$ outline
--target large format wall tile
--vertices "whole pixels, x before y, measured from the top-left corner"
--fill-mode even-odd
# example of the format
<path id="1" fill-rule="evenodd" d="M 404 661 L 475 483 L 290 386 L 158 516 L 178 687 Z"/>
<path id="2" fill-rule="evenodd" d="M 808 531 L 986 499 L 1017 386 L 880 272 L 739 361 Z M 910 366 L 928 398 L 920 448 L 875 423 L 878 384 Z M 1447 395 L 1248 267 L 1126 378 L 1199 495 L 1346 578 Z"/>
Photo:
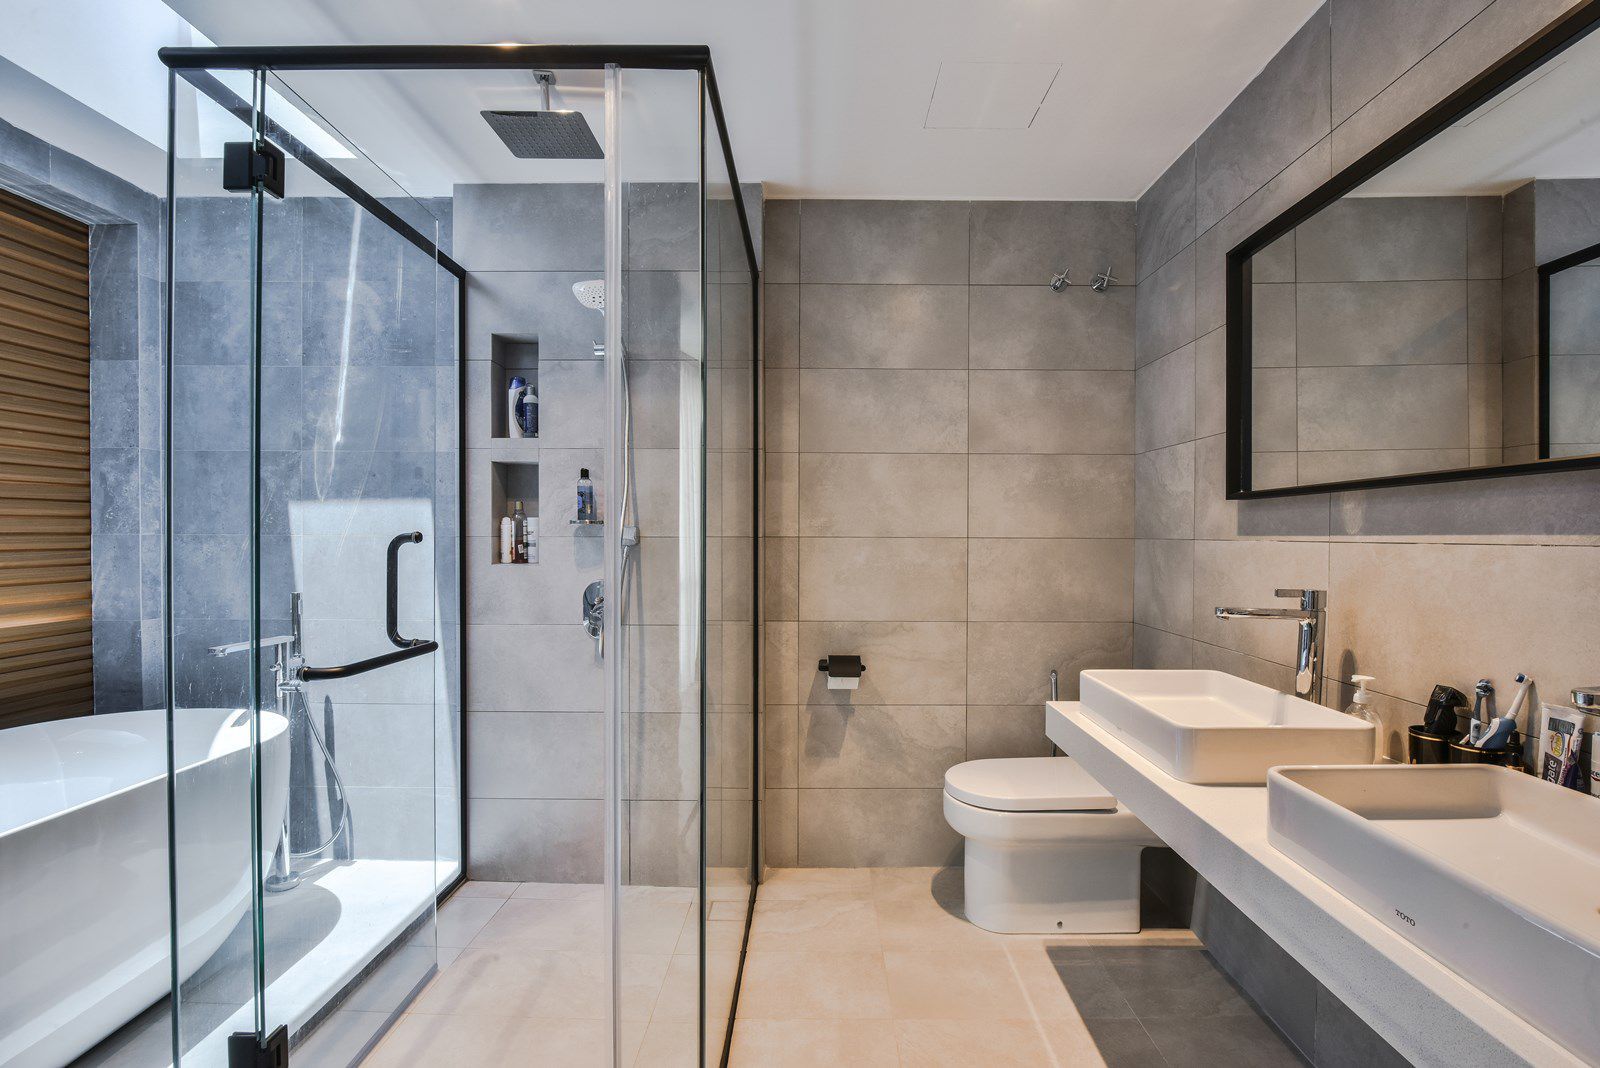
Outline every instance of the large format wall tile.
<path id="1" fill-rule="evenodd" d="M 970 342 L 972 367 L 990 369 L 1131 369 L 1134 364 L 1134 288 L 1118 285 L 1098 293 L 1086 286 L 1072 286 L 1058 293 L 1047 286 L 974 286 L 969 289 L 971 306 Z"/>
<path id="2" fill-rule="evenodd" d="M 1125 453 L 1133 451 L 1133 372 L 1109 371 L 973 371 L 970 377 L 971 405 L 971 451 L 975 453 Z"/>
<path id="3" fill-rule="evenodd" d="M 800 365 L 806 367 L 867 368 L 965 368 L 968 364 L 966 335 L 968 330 L 967 290 L 966 286 L 813 284 L 801 287 L 800 330 Z"/>
<path id="4" fill-rule="evenodd" d="M 1147 189 L 1137 202 L 1135 234 L 1136 240 L 1137 278 L 1140 282 L 1197 239 L 1196 212 L 1195 149 L 1191 146 Z"/>
<path id="5" fill-rule="evenodd" d="M 1354 365 L 1435 364 L 1468 362 L 1467 281 L 1326 282 L 1297 285 L 1297 336 L 1294 352 L 1298 366 Z"/>
<path id="6" fill-rule="evenodd" d="M 965 533 L 973 537 L 1046 537 L 1095 538 L 1131 536 L 1133 525 L 1133 457 L 1117 455 L 973 455 L 966 459 L 969 476 L 967 487 L 968 517 Z"/>
<path id="7" fill-rule="evenodd" d="M 1203 233 L 1330 131 L 1329 71 L 1329 14 L 1324 4 L 1197 140 L 1196 155 L 1198 227 Z"/>
<path id="8" fill-rule="evenodd" d="M 1125 285 L 1134 281 L 1133 205 L 1125 202 L 1029 202 L 983 201 L 971 205 L 971 282 L 976 285 L 1044 285 L 1063 268 L 1072 267 L 1074 283 L 1085 283 L 1106 267 Z"/>
<path id="9" fill-rule="evenodd" d="M 962 622 L 895 622 L 803 622 L 798 625 L 796 655 L 788 661 L 772 663 L 772 671 L 789 673 L 799 702 L 813 705 L 832 703 L 884 705 L 910 704 L 943 705 L 962 704 L 967 698 L 968 623 Z M 867 667 L 856 690 L 830 689 L 818 663 L 834 653 L 859 655 Z"/>
<path id="10" fill-rule="evenodd" d="M 968 207 L 965 203 L 926 201 L 817 201 L 807 201 L 802 208 L 800 244 L 800 281 L 808 283 L 968 283 Z"/>
<path id="11" fill-rule="evenodd" d="M 1032 705 L 1038 709 L 1049 696 L 1049 671 L 1058 671 L 1061 700 L 1077 700 L 1079 673 L 1087 669 L 1123 667 L 1131 663 L 1131 627 L 1125 622 L 976 622 L 969 624 L 967 683 L 967 701 L 982 705 Z"/>
<path id="12" fill-rule="evenodd" d="M 941 787 L 945 770 L 965 757 L 965 708 L 961 705 L 933 706 L 911 705 L 882 706 L 830 704 L 800 708 L 798 760 L 800 788 Z"/>
<path id="13" fill-rule="evenodd" d="M 814 789 L 798 791 L 798 864 L 803 867 L 944 866 L 960 856 L 960 838 L 948 826 L 943 817 L 941 787 L 907 789 Z"/>
<path id="14" fill-rule="evenodd" d="M 800 371 L 800 446 L 803 451 L 866 452 L 965 452 L 967 447 L 968 374 L 963 371 L 806 369 Z"/>
<path id="15" fill-rule="evenodd" d="M 1343 122 L 1462 25 L 1489 5 L 1492 0 L 1417 0 L 1407 5 L 1396 5 L 1380 0 L 1332 0 L 1332 116 L 1335 124 Z"/>
<path id="16" fill-rule="evenodd" d="M 939 808 L 944 770 L 966 758 L 1048 754 L 1041 709 L 1053 666 L 1070 697 L 1082 668 L 1130 663 L 1134 510 L 1134 209 L 1132 204 L 961 204 L 809 201 L 778 209 L 775 242 L 790 227 L 799 250 L 796 272 L 769 271 L 767 347 L 766 709 L 769 864 L 940 864 L 960 852 Z M 829 690 L 818 661 L 845 652 L 861 655 L 867 669 L 857 690 Z M 1070 264 L 1075 283 L 1109 267 L 1120 281 L 1103 294 L 1082 285 L 1050 291 L 1050 275 Z M 1026 584 L 1035 571 L 1047 588 Z"/>
<path id="17" fill-rule="evenodd" d="M 1355 197 L 1342 199 L 1318 212 L 1297 228 L 1296 276 L 1301 282 L 1457 279 L 1466 277 L 1467 247 L 1467 202 L 1461 197 Z"/>
<path id="18" fill-rule="evenodd" d="M 966 541 L 956 538 L 802 538 L 800 549 L 800 618 L 804 620 L 871 621 L 951 621 L 964 619 L 967 578 Z"/>
<path id="19" fill-rule="evenodd" d="M 807 453 L 799 458 L 799 495 L 807 504 L 800 518 L 799 533 L 803 536 L 868 537 L 963 537 L 967 535 L 968 459 L 958 455 Z"/>
<path id="20" fill-rule="evenodd" d="M 975 621 L 1124 621 L 1132 617 L 1132 541 L 1128 539 L 971 539 L 969 556 L 970 586 L 968 594 L 970 618 Z"/>

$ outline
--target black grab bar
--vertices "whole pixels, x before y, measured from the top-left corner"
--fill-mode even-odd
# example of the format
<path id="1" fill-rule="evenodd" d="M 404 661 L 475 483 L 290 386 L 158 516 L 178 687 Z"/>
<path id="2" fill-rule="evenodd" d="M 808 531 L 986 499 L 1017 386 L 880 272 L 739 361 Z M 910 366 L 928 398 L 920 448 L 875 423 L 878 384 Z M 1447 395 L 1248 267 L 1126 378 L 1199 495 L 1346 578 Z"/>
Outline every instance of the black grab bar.
<path id="1" fill-rule="evenodd" d="M 394 536 L 387 549 L 386 627 L 389 640 L 396 646 L 396 650 L 356 662 L 328 667 L 315 667 L 302 665 L 295 670 L 296 677 L 302 681 L 313 681 L 348 678 L 436 651 L 440 646 L 436 640 L 402 637 L 398 631 L 398 552 L 406 544 L 420 543 L 423 539 L 422 532 L 414 531 Z"/>
<path id="2" fill-rule="evenodd" d="M 302 681 L 313 681 L 348 678 L 433 652 L 440 647 L 436 640 L 422 640 L 417 644 L 352 663 L 327 667 L 300 666 L 296 676 Z"/>
<path id="3" fill-rule="evenodd" d="M 394 536 L 387 549 L 386 621 L 388 638 L 397 647 L 403 649 L 417 646 L 423 643 L 425 639 L 407 639 L 398 634 L 398 551 L 406 544 L 420 543 L 424 539 L 421 532 L 415 531 Z"/>

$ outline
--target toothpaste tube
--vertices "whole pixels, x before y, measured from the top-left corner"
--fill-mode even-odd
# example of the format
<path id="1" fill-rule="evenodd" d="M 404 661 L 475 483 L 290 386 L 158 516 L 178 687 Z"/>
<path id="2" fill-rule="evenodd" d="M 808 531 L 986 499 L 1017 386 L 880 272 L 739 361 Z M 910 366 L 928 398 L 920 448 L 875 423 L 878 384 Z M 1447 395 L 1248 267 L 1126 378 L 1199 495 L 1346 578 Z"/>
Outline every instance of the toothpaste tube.
<path id="1" fill-rule="evenodd" d="M 1540 776 L 1545 780 L 1576 789 L 1587 791 L 1589 784 L 1585 782 L 1579 759 L 1582 747 L 1585 717 L 1577 710 L 1548 705 L 1542 705 L 1544 727 L 1540 739 Z M 1591 758 L 1591 775 L 1594 766 Z"/>

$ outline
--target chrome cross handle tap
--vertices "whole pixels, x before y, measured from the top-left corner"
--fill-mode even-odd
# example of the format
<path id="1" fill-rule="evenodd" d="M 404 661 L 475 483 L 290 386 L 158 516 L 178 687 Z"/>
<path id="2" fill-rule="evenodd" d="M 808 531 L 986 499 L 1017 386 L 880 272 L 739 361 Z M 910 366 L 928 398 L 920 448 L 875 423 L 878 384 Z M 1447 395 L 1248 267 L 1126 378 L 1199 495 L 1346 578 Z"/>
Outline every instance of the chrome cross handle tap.
<path id="1" fill-rule="evenodd" d="M 1217 607 L 1214 612 L 1219 619 L 1251 618 L 1293 620 L 1299 623 L 1296 667 L 1295 696 L 1320 704 L 1323 692 L 1323 665 L 1325 651 L 1326 591 L 1302 589 L 1276 589 L 1275 596 L 1282 598 L 1299 598 L 1299 609 Z"/>

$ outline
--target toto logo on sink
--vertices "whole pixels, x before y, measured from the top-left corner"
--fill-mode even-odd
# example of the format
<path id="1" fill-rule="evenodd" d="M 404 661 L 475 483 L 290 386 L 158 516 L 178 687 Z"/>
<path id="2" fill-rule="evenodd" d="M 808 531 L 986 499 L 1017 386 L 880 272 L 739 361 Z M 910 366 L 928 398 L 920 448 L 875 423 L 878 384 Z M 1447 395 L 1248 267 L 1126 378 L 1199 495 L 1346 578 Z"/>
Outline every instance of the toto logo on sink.
<path id="1" fill-rule="evenodd" d="M 1397 917 L 1410 927 L 1416 927 L 1416 920 L 1396 907 L 1393 911 Z"/>

